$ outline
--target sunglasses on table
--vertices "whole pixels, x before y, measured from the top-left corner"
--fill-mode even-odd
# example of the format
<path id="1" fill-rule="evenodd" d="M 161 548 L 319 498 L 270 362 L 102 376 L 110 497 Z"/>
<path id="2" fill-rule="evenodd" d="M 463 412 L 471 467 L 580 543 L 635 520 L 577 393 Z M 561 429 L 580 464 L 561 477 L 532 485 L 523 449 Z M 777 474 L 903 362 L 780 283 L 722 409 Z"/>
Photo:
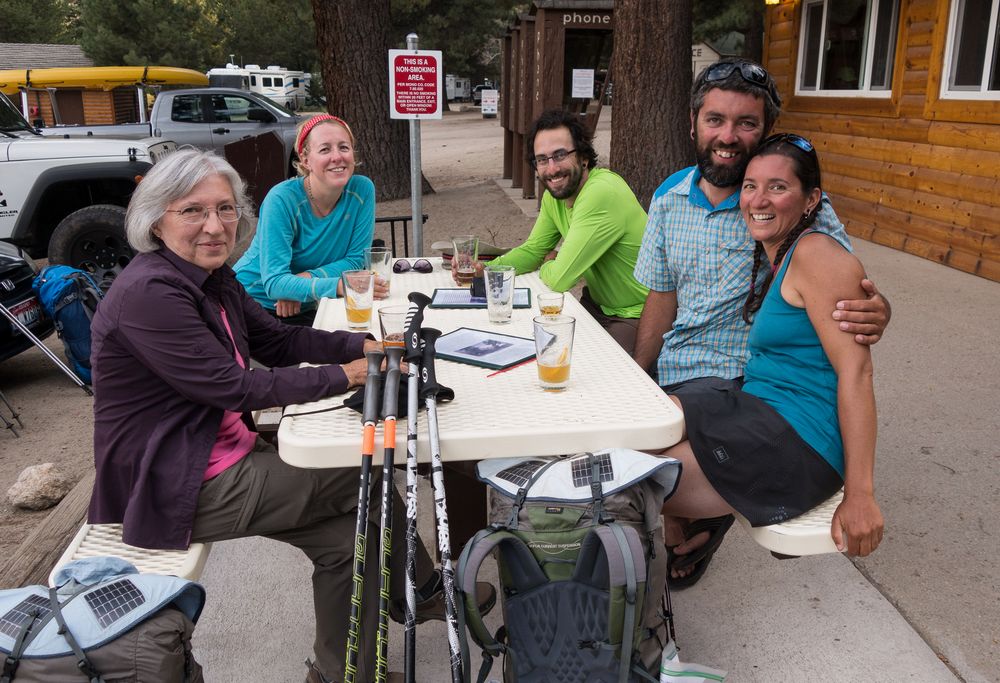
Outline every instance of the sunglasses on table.
<path id="1" fill-rule="evenodd" d="M 399 259 L 395 261 L 392 268 L 393 272 L 398 274 L 408 272 L 412 269 L 413 271 L 424 274 L 433 272 L 433 265 L 426 259 L 421 258 L 414 261 L 412 265 L 407 259 Z"/>

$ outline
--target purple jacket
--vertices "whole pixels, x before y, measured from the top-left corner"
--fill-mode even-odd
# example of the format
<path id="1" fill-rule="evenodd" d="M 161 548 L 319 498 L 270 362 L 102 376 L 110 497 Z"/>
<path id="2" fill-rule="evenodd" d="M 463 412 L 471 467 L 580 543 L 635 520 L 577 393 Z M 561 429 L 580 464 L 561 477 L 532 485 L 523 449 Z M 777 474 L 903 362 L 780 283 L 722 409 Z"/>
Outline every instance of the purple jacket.
<path id="1" fill-rule="evenodd" d="M 244 421 L 253 429 L 248 411 L 315 400 L 346 391 L 349 382 L 339 365 L 297 368 L 298 363 L 340 363 L 362 357 L 365 335 L 317 330 L 287 325 L 274 319 L 249 297 L 227 265 L 210 274 L 165 249 L 137 256 L 117 278 L 92 322 L 92 354 L 95 421 L 94 440 L 96 479 L 89 510 L 90 523 L 124 523 L 123 541 L 144 548 L 184 549 L 189 545 L 199 492 L 208 461 L 225 409 L 244 413 Z M 232 342 L 222 323 L 219 306 L 224 306 L 239 353 L 246 360 L 252 357 L 271 369 L 241 368 L 235 360 Z"/>

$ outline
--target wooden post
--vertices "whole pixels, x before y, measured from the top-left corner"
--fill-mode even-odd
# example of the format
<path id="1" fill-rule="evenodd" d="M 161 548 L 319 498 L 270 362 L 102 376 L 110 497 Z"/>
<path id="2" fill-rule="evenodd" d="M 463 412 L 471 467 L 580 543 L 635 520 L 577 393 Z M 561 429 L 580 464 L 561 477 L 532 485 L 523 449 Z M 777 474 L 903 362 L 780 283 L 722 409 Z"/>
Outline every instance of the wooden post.
<path id="1" fill-rule="evenodd" d="M 50 571 L 74 535 L 85 521 L 96 474 L 91 470 L 28 536 L 6 562 L 0 566 L 0 589 L 4 589 L 37 584 L 46 585 Z"/>

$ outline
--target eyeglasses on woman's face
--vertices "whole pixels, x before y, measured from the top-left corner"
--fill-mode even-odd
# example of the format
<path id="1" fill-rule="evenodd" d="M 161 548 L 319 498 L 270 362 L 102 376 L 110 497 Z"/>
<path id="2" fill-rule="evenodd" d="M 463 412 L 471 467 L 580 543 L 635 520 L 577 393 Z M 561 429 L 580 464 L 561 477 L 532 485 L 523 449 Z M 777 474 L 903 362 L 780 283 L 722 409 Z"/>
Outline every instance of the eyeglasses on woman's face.
<path id="1" fill-rule="evenodd" d="M 167 213 L 176 213 L 184 223 L 192 225 L 200 225 L 205 223 L 213 212 L 217 215 L 219 220 L 224 223 L 232 223 L 238 221 L 242 214 L 242 208 L 233 204 L 223 204 L 213 208 L 205 207 L 198 205 L 193 205 L 178 210 L 166 209 Z"/>
<path id="2" fill-rule="evenodd" d="M 414 261 L 412 267 L 408 259 L 398 259 L 393 265 L 393 272 L 398 274 L 410 271 L 411 269 L 419 273 L 425 274 L 433 272 L 433 265 L 426 259 L 421 258 Z"/>

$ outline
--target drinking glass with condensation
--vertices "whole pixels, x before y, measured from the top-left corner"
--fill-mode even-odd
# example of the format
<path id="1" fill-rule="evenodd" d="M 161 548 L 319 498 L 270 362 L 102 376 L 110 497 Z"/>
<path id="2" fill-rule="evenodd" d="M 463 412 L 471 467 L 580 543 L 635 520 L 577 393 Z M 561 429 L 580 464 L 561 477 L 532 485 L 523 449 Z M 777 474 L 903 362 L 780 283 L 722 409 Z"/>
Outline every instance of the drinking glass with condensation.
<path id="1" fill-rule="evenodd" d="M 401 348 L 405 346 L 404 341 L 405 322 L 408 309 L 408 305 L 394 305 L 390 306 L 380 306 L 378 313 L 381 331 L 382 345 L 386 348 L 395 346 Z"/>
<path id="2" fill-rule="evenodd" d="M 562 391 L 569 382 L 575 326 L 575 318 L 564 315 L 541 315 L 533 318 L 537 366 L 540 385 L 546 391 Z"/>
<path id="3" fill-rule="evenodd" d="M 375 275 L 368 269 L 344 271 L 342 274 L 343 290 L 348 328 L 354 330 L 368 330 L 370 325 L 373 304 L 374 282 Z"/>
<path id="4" fill-rule="evenodd" d="M 452 237 L 453 248 L 452 269 L 457 283 L 462 286 L 470 286 L 475 275 L 475 263 L 478 257 L 478 237 L 471 235 Z"/>
<path id="5" fill-rule="evenodd" d="M 363 250 L 365 261 L 365 269 L 369 270 L 379 278 L 384 281 L 388 294 L 392 272 L 392 253 L 390 249 L 386 247 L 367 247 Z"/>
<path id="6" fill-rule="evenodd" d="M 538 294 L 536 298 L 541 315 L 558 315 L 562 312 L 564 301 L 564 294 L 561 292 L 544 292 Z"/>
<path id="7" fill-rule="evenodd" d="M 507 323 L 511 322 L 514 291 L 515 267 L 507 265 L 488 265 L 485 270 L 485 279 L 488 315 L 490 323 Z"/>

